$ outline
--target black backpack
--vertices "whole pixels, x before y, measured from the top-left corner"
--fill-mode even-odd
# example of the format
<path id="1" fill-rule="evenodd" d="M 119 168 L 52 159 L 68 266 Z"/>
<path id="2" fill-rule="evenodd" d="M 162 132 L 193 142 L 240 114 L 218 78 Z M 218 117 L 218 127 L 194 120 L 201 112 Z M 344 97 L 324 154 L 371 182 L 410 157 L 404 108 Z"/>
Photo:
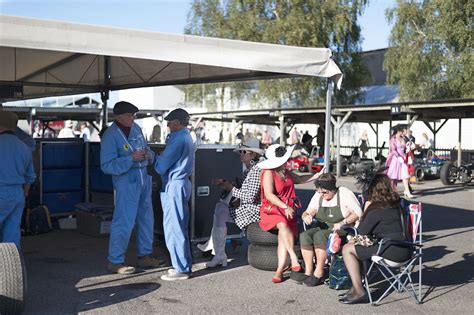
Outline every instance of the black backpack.
<path id="1" fill-rule="evenodd" d="M 47 207 L 43 205 L 40 205 L 32 209 L 26 208 L 26 234 L 32 234 L 34 235 L 44 233 L 51 231 L 52 227 L 50 215 L 49 211 Z"/>

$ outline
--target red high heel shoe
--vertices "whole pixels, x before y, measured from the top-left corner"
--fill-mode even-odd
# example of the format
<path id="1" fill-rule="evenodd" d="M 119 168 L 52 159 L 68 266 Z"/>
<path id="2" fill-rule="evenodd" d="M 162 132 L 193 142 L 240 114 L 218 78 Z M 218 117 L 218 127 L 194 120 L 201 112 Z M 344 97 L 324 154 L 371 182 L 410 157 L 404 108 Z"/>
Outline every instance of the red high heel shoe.
<path id="1" fill-rule="evenodd" d="M 291 269 L 293 272 L 300 272 L 302 268 L 300 267 L 302 266 L 297 265 L 299 266 L 292 266 Z"/>
<path id="2" fill-rule="evenodd" d="M 282 278 L 274 277 L 272 277 L 272 283 L 276 283 L 274 284 L 281 283 L 283 281 Z"/>

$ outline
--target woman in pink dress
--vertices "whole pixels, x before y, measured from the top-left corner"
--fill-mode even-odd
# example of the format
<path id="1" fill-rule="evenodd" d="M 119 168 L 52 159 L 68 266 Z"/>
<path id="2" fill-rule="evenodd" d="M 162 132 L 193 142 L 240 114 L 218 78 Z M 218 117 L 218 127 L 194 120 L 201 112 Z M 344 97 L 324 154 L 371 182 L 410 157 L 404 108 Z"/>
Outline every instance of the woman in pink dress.
<path id="1" fill-rule="evenodd" d="M 262 229 L 268 231 L 275 228 L 278 229 L 278 267 L 272 280 L 273 284 L 282 282 L 283 274 L 287 267 L 287 259 L 289 254 L 291 261 L 291 269 L 296 272 L 300 272 L 301 268 L 294 250 L 294 241 L 298 234 L 296 213 L 295 209 L 301 207 L 297 201 L 294 184 L 308 182 L 317 179 L 322 172 L 312 175 L 297 175 L 286 169 L 286 163 L 294 150 L 294 146 L 286 148 L 277 144 L 269 146 L 265 154 L 267 160 L 260 162 L 257 166 L 262 169 L 261 178 L 261 197 L 262 203 L 260 209 L 260 220 L 259 224 Z"/>
<path id="2" fill-rule="evenodd" d="M 392 135 L 390 139 L 390 151 L 386 161 L 386 165 L 387 169 L 386 173 L 389 178 L 391 182 L 392 188 L 395 191 L 397 191 L 398 182 L 402 181 L 404 186 L 404 194 L 405 198 L 409 199 L 413 198 L 409 190 L 409 176 L 408 167 L 406 159 L 406 143 L 403 135 L 407 132 L 407 125 L 398 125 L 393 127 L 393 131 Z"/>

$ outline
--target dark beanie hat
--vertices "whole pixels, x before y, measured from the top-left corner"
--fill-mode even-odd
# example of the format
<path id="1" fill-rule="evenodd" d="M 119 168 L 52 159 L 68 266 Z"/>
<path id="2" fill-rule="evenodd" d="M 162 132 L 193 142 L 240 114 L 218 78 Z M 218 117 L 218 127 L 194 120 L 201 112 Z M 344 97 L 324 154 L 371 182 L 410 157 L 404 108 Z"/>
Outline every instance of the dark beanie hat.
<path id="1" fill-rule="evenodd" d="M 188 112 L 183 109 L 179 108 L 177 108 L 169 113 L 164 119 L 168 121 L 177 120 L 183 121 L 184 120 L 188 120 L 190 116 L 189 116 Z"/>
<path id="2" fill-rule="evenodd" d="M 119 115 L 129 113 L 137 113 L 139 110 L 136 106 L 128 102 L 124 101 L 120 101 L 116 103 L 113 109 L 113 113 L 116 115 Z"/>
<path id="3" fill-rule="evenodd" d="M 0 127 L 2 127 L 9 130 L 15 130 L 17 126 L 18 120 L 18 116 L 14 113 L 9 111 L 1 110 L 0 111 Z"/>

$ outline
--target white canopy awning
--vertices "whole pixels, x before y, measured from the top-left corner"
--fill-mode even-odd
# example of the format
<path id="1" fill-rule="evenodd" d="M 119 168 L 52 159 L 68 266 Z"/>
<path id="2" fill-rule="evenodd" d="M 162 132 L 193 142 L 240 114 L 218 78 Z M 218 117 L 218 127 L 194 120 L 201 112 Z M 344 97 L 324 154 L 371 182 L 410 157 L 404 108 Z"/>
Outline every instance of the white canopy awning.
<path id="1" fill-rule="evenodd" d="M 342 73 L 331 58 L 331 51 L 326 48 L 307 48 L 174 34 L 169 34 L 37 19 L 0 15 L 0 101 L 86 93 L 140 87 L 228 81 L 292 76 L 297 75 L 332 78 L 339 88 L 342 80 Z"/>

